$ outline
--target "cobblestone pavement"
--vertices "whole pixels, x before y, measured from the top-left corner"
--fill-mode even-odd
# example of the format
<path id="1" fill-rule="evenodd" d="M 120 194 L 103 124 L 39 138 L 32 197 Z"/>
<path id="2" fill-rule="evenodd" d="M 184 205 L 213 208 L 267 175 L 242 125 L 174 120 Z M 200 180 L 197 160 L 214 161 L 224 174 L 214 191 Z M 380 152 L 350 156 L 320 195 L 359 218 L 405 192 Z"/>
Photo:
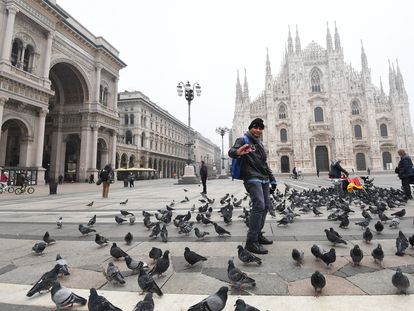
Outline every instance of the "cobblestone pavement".
<path id="1" fill-rule="evenodd" d="M 239 215 L 243 207 L 248 207 L 248 201 L 243 201 L 242 207 L 234 209 L 233 224 L 226 226 L 216 211 L 220 208 L 219 198 L 228 192 L 241 199 L 246 193 L 240 181 L 222 180 L 212 180 L 208 182 L 209 197 L 215 199 L 212 219 L 231 232 L 231 237 L 219 238 L 212 226 L 196 225 L 211 234 L 201 241 L 197 240 L 192 231 L 188 236 L 179 234 L 173 224 L 168 225 L 169 243 L 163 243 L 159 239 L 149 239 L 149 231 L 143 226 L 142 210 L 155 211 L 175 200 L 175 214 L 185 214 L 194 204 L 198 209 L 201 189 L 198 185 L 175 185 L 176 180 L 137 181 L 134 188 L 124 188 L 120 181 L 111 186 L 108 199 L 101 198 L 101 187 L 88 184 L 66 184 L 58 186 L 58 195 L 48 196 L 48 186 L 38 186 L 34 195 L 0 194 L 0 310 L 49 310 L 54 306 L 49 293 L 26 298 L 25 294 L 34 282 L 46 271 L 52 268 L 58 253 L 67 260 L 72 274 L 59 280 L 66 286 L 88 298 L 90 287 L 95 287 L 116 305 L 125 310 L 130 310 L 143 296 L 138 294 L 137 276 L 130 273 L 123 260 L 114 261 L 126 277 L 126 284 L 121 287 L 107 283 L 102 271 L 112 259 L 109 253 L 110 246 L 100 247 L 94 242 L 94 236 L 81 236 L 77 228 L 80 223 L 86 224 L 93 215 L 97 214 L 96 231 L 115 242 L 132 257 L 151 264 L 148 253 L 152 245 L 170 251 L 171 264 L 164 277 L 155 278 L 165 295 L 161 298 L 155 297 L 156 310 L 186 310 L 207 295 L 217 291 L 220 286 L 230 286 L 227 276 L 227 260 L 233 258 L 236 265 L 256 280 L 257 287 L 231 288 L 226 310 L 234 310 L 234 301 L 239 297 L 262 310 L 313 310 L 330 309 L 350 310 L 355 302 L 372 310 L 385 308 L 390 305 L 392 310 L 413 302 L 414 287 L 410 288 L 407 296 L 395 296 L 396 291 L 391 282 L 391 277 L 397 267 L 401 267 L 414 285 L 414 248 L 408 248 L 404 257 L 395 256 L 395 239 L 399 230 L 386 227 L 381 235 L 375 233 L 371 244 L 362 243 L 362 230 L 353 223 L 363 218 L 357 207 L 348 229 L 339 229 L 337 223 L 327 220 L 326 206 L 319 209 L 325 214 L 317 218 L 311 214 L 303 214 L 288 227 L 278 226 L 275 219 L 269 216 L 265 226 L 266 235 L 276 242 L 269 247 L 269 255 L 262 256 L 263 265 L 242 265 L 237 256 L 237 246 L 245 241 L 246 227 Z M 314 242 L 327 251 L 332 247 L 325 237 L 324 228 L 334 227 L 349 244 L 335 247 L 338 260 L 329 268 L 311 255 L 310 249 Z M 295 182 L 285 177 L 278 177 L 280 191 L 284 189 L 284 181 L 298 190 L 331 186 L 327 179 L 305 176 L 305 181 Z M 322 297 L 315 298 L 310 282 L 310 276 L 317 269 L 326 276 L 327 284 Z M 47 230 L 57 243 L 48 247 L 40 257 L 31 254 L 31 247 Z M 400 228 L 408 237 L 414 233 L 413 220 L 414 212 L 412 200 L 407 205 L 407 214 L 401 221 Z M 189 268 L 183 258 L 185 246 L 207 257 L 207 261 Z M 117 225 L 113 218 L 121 209 L 126 209 L 137 215 L 135 225 Z M 358 243 L 365 255 L 360 267 L 353 267 L 348 251 Z M 375 175 L 376 183 L 383 186 L 399 188 L 400 184 L 394 175 Z M 385 252 L 385 259 L 382 267 L 375 263 L 370 255 L 372 250 L 380 242 Z M 297 266 L 290 257 L 293 247 L 305 251 L 305 260 L 303 266 Z M 131 245 L 125 245 L 124 237 L 127 232 L 131 232 L 134 238 Z M 63 229 L 57 229 L 56 221 L 59 216 L 63 216 Z M 124 199 L 128 199 L 128 205 L 119 205 Z M 87 310 L 87 307 L 75 307 L 74 310 Z M 179 203 L 187 195 L 189 202 Z M 85 206 L 94 200 L 92 208 Z"/>

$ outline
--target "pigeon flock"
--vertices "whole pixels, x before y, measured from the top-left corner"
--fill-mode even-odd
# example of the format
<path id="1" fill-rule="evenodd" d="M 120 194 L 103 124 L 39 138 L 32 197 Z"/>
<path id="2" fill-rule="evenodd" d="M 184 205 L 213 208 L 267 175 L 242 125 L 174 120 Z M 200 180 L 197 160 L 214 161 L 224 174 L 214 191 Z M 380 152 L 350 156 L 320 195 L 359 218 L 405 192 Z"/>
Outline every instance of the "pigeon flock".
<path id="1" fill-rule="evenodd" d="M 340 193 L 333 187 L 299 191 L 286 184 L 283 193 L 277 189 L 271 196 L 271 209 L 268 213 L 281 229 L 294 226 L 295 221 L 305 214 L 320 218 L 325 217 L 332 224 L 323 230 L 327 240 L 332 246 L 328 251 L 314 243 L 309 252 L 322 266 L 329 269 L 337 260 L 336 248 L 348 248 L 352 265 L 357 268 L 365 259 L 364 245 L 377 245 L 371 252 L 372 259 L 381 269 L 385 257 L 381 244 L 374 240 L 387 230 L 387 234 L 395 232 L 395 256 L 404 256 L 408 246 L 414 247 L 414 234 L 407 237 L 399 228 L 400 222 L 406 215 L 405 206 L 407 199 L 401 190 L 376 187 L 371 180 L 365 178 L 365 189 L 346 194 Z M 148 231 L 148 242 L 158 239 L 168 245 L 169 238 L 168 231 L 176 230 L 180 236 L 189 237 L 201 242 L 208 239 L 215 234 L 217 238 L 224 239 L 232 235 L 231 228 L 235 211 L 246 226 L 246 231 L 249 224 L 251 202 L 248 194 L 239 199 L 228 193 L 217 200 L 204 194 L 196 203 L 189 203 L 188 190 L 184 189 L 186 193 L 183 200 L 172 201 L 156 211 L 140 210 L 137 217 L 132 210 L 121 209 L 119 215 L 111 216 L 115 221 L 115 226 L 136 225 L 144 226 Z M 151 264 L 135 259 L 114 242 L 107 239 L 97 230 L 99 221 L 95 214 L 87 223 L 77 225 L 81 238 L 93 234 L 95 243 L 101 248 L 111 244 L 108 254 L 113 259 L 101 270 L 108 282 L 114 286 L 122 286 L 126 283 L 125 276 L 116 264 L 117 260 L 123 260 L 131 273 L 136 275 L 139 288 L 145 297 L 136 304 L 134 311 L 154 310 L 155 304 L 152 294 L 162 297 L 164 293 L 155 280 L 163 277 L 171 263 L 170 250 L 153 247 L 148 254 Z M 51 291 L 51 298 L 57 309 L 68 307 L 74 304 L 87 305 L 88 311 L 122 310 L 100 295 L 94 287 L 90 289 L 89 299 L 83 298 L 62 285 L 58 278 L 70 277 L 70 271 L 67 261 L 57 253 L 55 266 L 49 271 L 45 272 L 27 293 L 28 297 L 47 291 Z M 245 273 L 234 260 L 236 256 L 242 265 L 261 266 L 263 259 L 246 250 L 241 244 L 234 251 L 234 257 L 227 261 L 227 276 L 229 287 L 224 286 L 193 306 L 188 306 L 188 310 L 204 310 L 219 311 L 225 308 L 230 287 L 239 289 L 259 287 L 262 285 L 254 279 L 254 274 Z M 186 246 L 183 250 L 183 256 L 190 269 L 209 260 L 204 254 L 199 254 Z M 390 281 L 399 293 L 406 293 L 410 285 L 408 277 L 398 268 Z M 325 287 L 329 286 L 324 275 L 318 270 L 311 275 L 309 286 L 313 287 L 316 296 L 321 295 Z M 41 239 L 31 248 L 34 254 L 39 255 L 56 242 L 47 231 Z M 337 230 L 344 232 L 352 226 L 361 228 L 360 244 L 350 243 Z M 307 264 L 306 250 L 293 248 L 291 252 L 292 261 L 299 269 Z M 259 310 L 238 298 L 234 306 L 236 310 Z M 124 237 L 125 244 L 130 245 L 135 241 L 131 229 Z M 64 226 L 63 217 L 59 217 L 56 223 L 58 230 Z M 214 220 L 221 216 L 224 224 L 220 225 Z M 125 208 L 129 203 L 127 199 L 119 203 Z M 191 205 L 186 212 L 182 212 L 182 206 Z M 94 200 L 85 206 L 92 207 Z"/>

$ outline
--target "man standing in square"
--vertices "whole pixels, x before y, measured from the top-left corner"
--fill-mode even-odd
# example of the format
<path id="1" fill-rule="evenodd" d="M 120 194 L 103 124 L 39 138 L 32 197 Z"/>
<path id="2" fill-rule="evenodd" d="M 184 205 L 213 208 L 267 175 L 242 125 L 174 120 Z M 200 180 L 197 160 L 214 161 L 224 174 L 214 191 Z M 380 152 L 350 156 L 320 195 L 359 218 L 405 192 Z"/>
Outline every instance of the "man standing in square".
<path id="1" fill-rule="evenodd" d="M 251 211 L 248 231 L 245 248 L 251 252 L 258 254 L 266 254 L 269 252 L 261 245 L 272 244 L 273 241 L 267 239 L 263 234 L 262 230 L 264 226 L 267 213 L 271 207 L 270 196 L 270 192 L 274 192 L 276 188 L 276 181 L 270 168 L 267 163 L 267 157 L 261 139 L 265 127 L 263 119 L 255 118 L 248 127 L 249 131 L 245 134 L 248 139 L 248 144 L 244 144 L 244 137 L 238 138 L 227 154 L 232 158 L 242 158 L 240 170 L 244 185 L 249 194 L 253 204 Z"/>
<path id="2" fill-rule="evenodd" d="M 207 190 L 206 183 L 208 175 L 208 171 L 204 161 L 201 161 L 200 174 L 201 179 L 203 187 L 203 191 L 202 194 L 207 194 Z"/>

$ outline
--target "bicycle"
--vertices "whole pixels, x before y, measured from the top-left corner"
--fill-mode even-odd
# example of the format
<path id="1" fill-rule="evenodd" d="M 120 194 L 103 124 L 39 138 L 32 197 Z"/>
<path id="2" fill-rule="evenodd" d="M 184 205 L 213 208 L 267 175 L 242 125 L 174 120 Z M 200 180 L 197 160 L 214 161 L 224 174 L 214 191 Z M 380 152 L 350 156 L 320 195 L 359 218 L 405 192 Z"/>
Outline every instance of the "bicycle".
<path id="1" fill-rule="evenodd" d="M 18 195 L 23 194 L 21 193 L 27 192 L 29 194 L 33 194 L 35 190 L 34 187 L 30 186 L 23 186 L 19 188 L 16 188 L 15 190 L 15 194 Z"/>
<path id="2" fill-rule="evenodd" d="M 304 180 L 304 176 L 301 174 L 297 174 L 297 178 L 295 175 L 296 174 L 291 174 L 290 178 L 294 180 L 298 180 L 300 181 Z"/>
<path id="3" fill-rule="evenodd" d="M 8 191 L 6 192 L 11 193 L 15 192 L 15 188 L 12 186 L 8 185 L 0 184 L 0 194 L 3 194 L 1 193 Z"/>

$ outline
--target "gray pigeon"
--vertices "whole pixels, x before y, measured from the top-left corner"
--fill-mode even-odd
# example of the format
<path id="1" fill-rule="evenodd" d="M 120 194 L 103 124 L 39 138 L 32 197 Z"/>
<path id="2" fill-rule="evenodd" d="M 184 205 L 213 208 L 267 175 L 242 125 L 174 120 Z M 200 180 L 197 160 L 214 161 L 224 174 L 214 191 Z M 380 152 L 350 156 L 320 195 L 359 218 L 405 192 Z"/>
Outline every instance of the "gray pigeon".
<path id="1" fill-rule="evenodd" d="M 88 302 L 88 310 L 91 311 L 122 311 L 121 309 L 116 307 L 109 302 L 106 298 L 97 294 L 97 292 L 95 288 L 91 288 L 90 290 L 90 294 Z"/>
<path id="2" fill-rule="evenodd" d="M 150 292 L 146 294 L 145 298 L 141 301 L 138 302 L 134 308 L 133 311 L 153 311 L 154 309 L 154 301 L 152 297 L 153 293 L 151 292 Z"/>
<path id="3" fill-rule="evenodd" d="M 228 287 L 224 286 L 223 286 L 215 293 L 207 297 L 197 304 L 192 306 L 187 310 L 189 311 L 221 311 L 225 308 L 227 300 L 228 292 Z"/>
<path id="4" fill-rule="evenodd" d="M 135 222 L 136 218 L 133 214 L 130 218 L 129 216 L 129 221 L 130 225 L 133 225 Z"/>
<path id="5" fill-rule="evenodd" d="M 108 265 L 105 275 L 108 281 L 109 281 L 116 285 L 125 284 L 124 276 L 122 274 L 119 269 L 113 262 L 109 262 Z"/>
<path id="6" fill-rule="evenodd" d="M 303 263 L 304 257 L 304 252 L 302 251 L 297 250 L 295 247 L 292 251 L 292 257 L 295 262 L 299 265 L 301 265 Z"/>
<path id="7" fill-rule="evenodd" d="M 62 286 L 59 282 L 55 282 L 51 290 L 51 298 L 52 300 L 56 305 L 57 310 L 70 306 L 71 306 L 75 303 L 81 304 L 82 305 L 86 305 L 87 301 L 86 299 L 74 293 L 66 287 Z"/>
<path id="8" fill-rule="evenodd" d="M 151 276 L 155 274 L 159 276 L 158 277 L 168 270 L 170 263 L 168 255 L 169 255 L 169 250 L 166 250 L 161 258 L 158 259 L 154 266 L 149 273 Z"/>
<path id="9" fill-rule="evenodd" d="M 202 239 L 207 235 L 209 235 L 209 232 L 204 231 L 200 231 L 200 229 L 196 227 L 194 229 L 195 235 L 196 235 L 198 239 Z"/>
<path id="10" fill-rule="evenodd" d="M 45 273 L 42 276 L 27 293 L 26 296 L 30 297 L 34 295 L 35 293 L 43 291 L 48 291 L 52 287 L 54 283 L 57 279 L 60 269 L 60 267 L 57 263 L 54 268 L 52 270 Z"/>
<path id="11" fill-rule="evenodd" d="M 41 241 L 39 241 L 35 243 L 35 244 L 32 248 L 32 250 L 34 253 L 39 255 L 40 254 L 43 252 L 47 245 L 43 240 Z"/>
<path id="12" fill-rule="evenodd" d="M 392 284 L 398 289 L 398 293 L 408 294 L 407 293 L 407 289 L 409 288 L 410 284 L 410 282 L 407 276 L 403 274 L 400 268 L 397 268 L 396 272 L 395 273 L 392 277 Z"/>
<path id="13" fill-rule="evenodd" d="M 238 257 L 244 264 L 253 263 L 253 262 L 258 264 L 259 265 L 263 264 L 262 263 L 261 259 L 248 251 L 241 245 L 239 245 L 237 246 L 238 250 Z"/>
<path id="14" fill-rule="evenodd" d="M 405 252 L 409 245 L 409 241 L 408 240 L 405 236 L 401 230 L 399 231 L 399 235 L 396 239 L 396 244 L 397 252 L 394 254 L 398 256 L 403 256 Z"/>
<path id="15" fill-rule="evenodd" d="M 48 231 L 47 230 L 43 237 L 43 241 L 47 243 L 47 246 L 51 245 L 56 243 L 55 239 L 50 238 L 50 235 Z"/>
<path id="16" fill-rule="evenodd" d="M 163 224 L 163 226 L 160 232 L 160 235 L 163 242 L 168 242 L 168 231 L 165 224 Z"/>
<path id="17" fill-rule="evenodd" d="M 143 264 L 139 264 L 139 269 L 138 284 L 139 286 L 143 292 L 150 292 L 155 293 L 159 296 L 162 296 L 163 294 L 161 290 L 153 279 L 152 276 L 146 273 L 143 268 Z"/>
<path id="18" fill-rule="evenodd" d="M 92 227 L 96 222 L 96 214 L 88 221 L 87 225 L 88 227 Z"/>
<path id="19" fill-rule="evenodd" d="M 369 227 L 367 227 L 364 232 L 363 234 L 363 238 L 366 243 L 370 243 L 373 237 L 373 236 L 372 232 L 371 232 Z"/>
<path id="20" fill-rule="evenodd" d="M 102 236 L 97 233 L 96 232 L 95 240 L 96 244 L 98 244 L 100 246 L 106 246 L 108 244 L 108 240 L 103 236 Z"/>
<path id="21" fill-rule="evenodd" d="M 327 229 L 325 229 L 326 236 L 329 241 L 335 245 L 338 244 L 347 244 L 347 242 L 343 240 L 343 239 L 333 232 Z"/>
<path id="22" fill-rule="evenodd" d="M 79 227 L 78 228 L 82 235 L 86 235 L 92 232 L 96 232 L 96 230 L 95 230 L 83 225 L 84 224 L 79 224 Z"/>
<path id="23" fill-rule="evenodd" d="M 350 251 L 350 255 L 352 259 L 354 267 L 355 266 L 359 266 L 361 261 L 362 261 L 364 255 L 363 254 L 363 253 L 359 247 L 359 245 L 355 245 Z"/>
<path id="24" fill-rule="evenodd" d="M 120 225 L 124 222 L 127 221 L 127 220 L 123 218 L 116 215 L 115 214 L 115 218 L 114 216 L 116 222 L 118 222 L 116 223 Z"/>
<path id="25" fill-rule="evenodd" d="M 317 296 L 321 294 L 322 290 L 325 286 L 326 284 L 326 280 L 323 274 L 322 275 L 319 271 L 315 271 L 312 275 L 311 278 L 311 283 L 315 291 Z"/>
<path id="26" fill-rule="evenodd" d="M 318 245 L 314 244 L 311 248 L 311 253 L 315 256 L 315 260 L 317 260 L 322 256 L 322 252 L 320 247 Z"/>
<path id="27" fill-rule="evenodd" d="M 56 223 L 57 224 L 57 228 L 60 229 L 62 228 L 63 224 L 63 217 L 61 216 L 60 215 Z"/>
<path id="28" fill-rule="evenodd" d="M 373 250 L 371 254 L 373 257 L 375 262 L 379 261 L 381 265 L 384 258 L 384 252 L 383 252 L 381 244 L 377 244 L 379 245 L 374 249 Z"/>
<path id="29" fill-rule="evenodd" d="M 129 232 L 125 235 L 124 239 L 127 245 L 130 245 L 131 244 L 133 239 L 133 235 Z"/>
<path id="30" fill-rule="evenodd" d="M 143 267 L 144 269 L 148 269 L 148 265 L 147 264 L 140 261 L 135 260 L 129 256 L 126 256 L 125 259 L 126 264 L 128 268 L 134 272 L 139 272 L 139 265 L 143 265 Z"/>
<path id="31" fill-rule="evenodd" d="M 70 275 L 70 274 L 66 260 L 62 258 L 60 254 L 57 254 L 56 259 L 56 264 L 60 266 L 59 273 L 59 274 L 66 275 Z"/>
<path id="32" fill-rule="evenodd" d="M 118 247 L 116 243 L 113 243 L 112 247 L 111 245 L 110 254 L 111 256 L 117 259 L 127 256 L 128 254 L 125 252 L 119 247 Z"/>
<path id="33" fill-rule="evenodd" d="M 239 269 L 235 267 L 233 260 L 229 260 L 228 262 L 228 266 L 227 273 L 228 277 L 231 282 L 232 283 L 239 286 L 240 287 L 243 285 L 250 285 L 254 287 L 256 286 L 256 284 L 255 280 L 247 276 L 247 274 L 243 272 Z"/>
<path id="34" fill-rule="evenodd" d="M 247 305 L 243 299 L 237 299 L 235 305 L 236 307 L 234 311 L 260 311 L 260 310 L 248 304 Z"/>
<path id="35" fill-rule="evenodd" d="M 204 257 L 191 250 L 187 247 L 185 247 L 184 256 L 185 260 L 191 265 L 193 265 L 200 261 L 207 261 L 207 258 Z"/>
<path id="36" fill-rule="evenodd" d="M 151 237 L 156 238 L 160 232 L 161 231 L 160 224 L 161 223 L 156 223 L 152 229 L 152 231 L 150 235 L 148 236 Z"/>

